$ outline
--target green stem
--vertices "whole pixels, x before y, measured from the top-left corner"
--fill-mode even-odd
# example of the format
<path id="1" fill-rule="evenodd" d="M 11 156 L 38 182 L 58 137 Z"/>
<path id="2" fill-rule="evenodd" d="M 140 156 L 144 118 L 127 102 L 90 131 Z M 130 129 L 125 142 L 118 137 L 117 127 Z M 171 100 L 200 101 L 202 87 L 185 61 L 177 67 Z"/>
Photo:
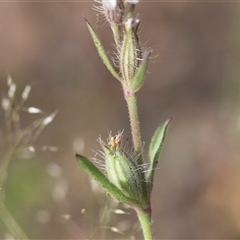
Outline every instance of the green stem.
<path id="1" fill-rule="evenodd" d="M 150 212 L 145 212 L 141 210 L 137 210 L 138 219 L 139 219 L 143 233 L 144 237 L 145 240 L 152 240 L 154 239 L 151 227 L 151 216 Z"/>
<path id="2" fill-rule="evenodd" d="M 143 151 L 142 148 L 142 144 L 140 128 L 140 124 L 138 114 L 137 106 L 137 102 L 136 95 L 134 94 L 129 94 L 129 92 L 124 91 L 125 99 L 126 99 L 128 108 L 130 121 L 132 136 L 134 148 L 136 154 L 139 155 L 138 162 L 138 163 L 140 166 L 143 162 L 142 156 L 141 156 Z"/>
<path id="3" fill-rule="evenodd" d="M 137 156 L 137 165 L 142 168 L 144 162 L 142 152 L 143 154 L 143 149 L 141 137 L 140 124 L 138 115 L 137 104 L 137 99 L 135 93 L 131 93 L 124 88 L 124 95 L 127 102 L 128 109 L 130 122 L 132 137 L 134 148 L 134 150 Z M 142 186 L 143 193 L 142 204 L 147 205 L 149 200 L 146 183 L 146 179 L 145 176 L 144 171 L 139 171 L 141 172 Z"/>
<path id="4" fill-rule="evenodd" d="M 0 166 L 0 188 L 4 187 L 3 186 L 3 185 L 7 171 L 8 166 L 12 156 L 15 151 L 18 144 L 20 140 L 18 137 L 13 144 L 14 145 L 10 146 L 6 153 Z"/>
<path id="5" fill-rule="evenodd" d="M 28 239 L 26 235 L 15 220 L 6 207 L 2 201 L 0 201 L 0 218 L 6 227 L 13 236 L 17 239 L 22 239 L 26 240 Z"/>

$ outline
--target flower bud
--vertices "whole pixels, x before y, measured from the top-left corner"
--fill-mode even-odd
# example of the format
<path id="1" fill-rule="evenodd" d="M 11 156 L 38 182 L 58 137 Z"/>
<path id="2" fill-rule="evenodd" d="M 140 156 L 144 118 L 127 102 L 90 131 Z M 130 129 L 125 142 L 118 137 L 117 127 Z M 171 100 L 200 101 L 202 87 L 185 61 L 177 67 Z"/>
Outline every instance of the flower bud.
<path id="1" fill-rule="evenodd" d="M 127 0 L 126 2 L 130 3 L 131 4 L 135 4 L 139 3 L 139 0 Z"/>
<path id="2" fill-rule="evenodd" d="M 112 25 L 119 25 L 122 23 L 124 14 L 124 5 L 122 1 L 123 0 L 103 0 L 102 3 L 102 9 L 105 16 L 108 22 Z"/>
<path id="3" fill-rule="evenodd" d="M 129 18 L 125 23 L 125 31 L 120 52 L 120 70 L 123 78 L 126 84 L 129 86 L 131 81 L 134 77 L 140 62 L 141 54 L 141 50 L 137 33 L 137 31 L 140 21 L 141 20 L 137 19 Z"/>
<path id="4" fill-rule="evenodd" d="M 105 166 L 108 178 L 112 183 L 128 197 L 137 201 L 141 201 L 142 196 L 142 192 L 141 175 L 140 170 L 130 156 L 127 155 L 122 149 L 120 145 L 122 134 L 117 135 L 109 138 L 108 144 L 101 142 L 101 144 L 105 154 Z"/>
<path id="5" fill-rule="evenodd" d="M 26 85 L 22 93 L 22 98 L 24 101 L 27 100 L 28 97 L 31 90 L 31 86 L 30 85 Z"/>
<path id="6" fill-rule="evenodd" d="M 117 0 L 103 0 L 102 2 L 103 6 L 104 6 L 109 10 L 114 10 L 116 8 L 117 4 Z"/>

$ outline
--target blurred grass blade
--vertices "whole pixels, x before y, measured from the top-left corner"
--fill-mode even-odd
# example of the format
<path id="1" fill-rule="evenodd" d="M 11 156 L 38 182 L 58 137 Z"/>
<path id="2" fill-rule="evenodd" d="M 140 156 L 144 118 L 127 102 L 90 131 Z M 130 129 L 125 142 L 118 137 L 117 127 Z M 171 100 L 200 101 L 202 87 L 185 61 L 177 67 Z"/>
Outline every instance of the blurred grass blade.
<path id="1" fill-rule="evenodd" d="M 82 156 L 77 154 L 76 156 L 79 164 L 90 176 L 94 178 L 94 180 L 104 188 L 111 196 L 115 198 L 121 202 L 127 203 L 134 204 L 138 205 L 135 201 L 129 198 L 122 193 L 115 185 L 111 183 L 108 179 L 92 162 L 86 158 Z"/>
<path id="2" fill-rule="evenodd" d="M 152 190 L 153 184 L 154 175 L 156 166 L 157 166 L 159 157 L 161 153 L 166 136 L 168 128 L 169 125 L 172 119 L 173 118 L 169 118 L 166 122 L 157 129 L 153 137 L 152 138 L 149 148 L 150 167 L 147 178 L 147 181 L 149 185 L 148 187 L 149 189 L 149 195 L 150 195 Z"/>
<path id="3" fill-rule="evenodd" d="M 0 201 L 0 218 L 8 230 L 14 237 L 15 239 L 19 239 L 26 240 L 28 239 L 26 235 L 17 223 L 13 217 L 5 206 L 3 202 Z"/>
<path id="4" fill-rule="evenodd" d="M 144 80 L 147 70 L 150 56 L 151 52 L 152 51 L 149 51 L 144 54 L 143 59 L 132 81 L 132 90 L 135 92 L 137 92 L 142 86 L 144 82 Z"/>
<path id="5" fill-rule="evenodd" d="M 101 58 L 103 62 L 114 77 L 120 81 L 122 81 L 121 77 L 120 77 L 118 72 L 115 67 L 114 67 L 105 50 L 99 38 L 91 24 L 90 24 L 86 18 L 84 18 L 84 19 L 86 23 L 92 38 L 95 46 L 97 50 L 99 55 Z"/>

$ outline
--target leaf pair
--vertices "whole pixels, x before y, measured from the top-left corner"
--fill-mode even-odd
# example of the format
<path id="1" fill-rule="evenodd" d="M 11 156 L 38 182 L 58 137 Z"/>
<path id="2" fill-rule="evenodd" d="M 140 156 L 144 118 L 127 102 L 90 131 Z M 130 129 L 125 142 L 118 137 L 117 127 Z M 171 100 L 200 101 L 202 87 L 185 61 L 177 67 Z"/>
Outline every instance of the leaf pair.
<path id="1" fill-rule="evenodd" d="M 151 51 L 148 51 L 143 54 L 143 58 L 141 61 L 139 66 L 134 66 L 138 68 L 133 78 L 128 81 L 124 80 L 123 78 L 123 74 L 116 68 L 106 52 L 102 43 L 99 37 L 92 26 L 86 18 L 84 18 L 85 21 L 95 46 L 101 59 L 106 66 L 110 73 L 126 87 L 133 92 L 137 92 L 142 86 L 146 75 L 148 65 L 150 57 Z M 120 46 L 120 53 L 121 51 L 121 47 L 123 46 Z M 133 63 L 129 63 L 130 65 Z"/>
<path id="2" fill-rule="evenodd" d="M 91 177 L 107 191 L 107 193 L 121 202 L 132 205 L 135 205 L 136 207 L 140 207 L 139 203 L 138 202 L 131 199 L 124 194 L 112 183 L 110 181 L 92 162 L 83 156 L 76 154 L 77 159 L 79 164 Z"/>
<path id="3" fill-rule="evenodd" d="M 131 198 L 127 196 L 106 177 L 92 162 L 83 156 L 77 154 L 76 156 L 78 161 L 79 165 L 105 189 L 107 193 L 121 202 L 131 205 L 137 208 L 143 208 L 142 204 L 142 199 L 137 200 Z M 149 147 L 150 168 L 147 176 L 146 177 L 148 184 L 147 186 L 148 190 L 148 196 L 142 196 L 145 198 L 150 200 L 150 196 L 152 191 L 154 176 L 159 157 L 164 143 L 169 125 L 171 121 L 170 117 L 163 125 L 158 128 L 153 137 Z"/>

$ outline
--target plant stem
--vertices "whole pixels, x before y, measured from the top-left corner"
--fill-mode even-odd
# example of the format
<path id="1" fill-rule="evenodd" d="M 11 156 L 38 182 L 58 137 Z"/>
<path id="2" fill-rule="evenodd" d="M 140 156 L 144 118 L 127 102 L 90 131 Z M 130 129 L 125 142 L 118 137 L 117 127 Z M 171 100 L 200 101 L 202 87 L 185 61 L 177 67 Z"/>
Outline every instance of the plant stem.
<path id="1" fill-rule="evenodd" d="M 16 239 L 22 239 L 26 240 L 28 239 L 26 235 L 15 220 L 6 207 L 2 201 L 0 199 L 0 218 L 4 224 L 8 229 L 11 234 L 13 234 Z"/>
<path id="2" fill-rule="evenodd" d="M 4 187 L 3 186 L 3 185 L 7 171 L 8 166 L 12 156 L 15 151 L 17 146 L 19 142 L 19 139 L 16 139 L 13 145 L 9 147 L 9 148 L 6 153 L 0 166 L 0 188 Z"/>
<path id="3" fill-rule="evenodd" d="M 154 239 L 151 227 L 151 217 L 149 212 L 146 212 L 142 210 L 138 210 L 136 211 L 140 222 L 144 237 L 145 240 L 152 240 Z"/>
<path id="4" fill-rule="evenodd" d="M 137 166 L 142 167 L 144 162 L 143 155 L 142 157 L 143 149 L 141 137 L 140 124 L 138 115 L 137 104 L 137 99 L 135 93 L 132 93 L 132 94 L 128 91 L 124 91 L 124 95 L 127 102 L 128 109 L 132 136 L 133 143 L 135 152 L 137 157 Z M 142 185 L 144 203 L 148 205 L 148 196 L 146 184 L 146 180 L 145 175 L 143 171 L 141 171 Z"/>
<path id="5" fill-rule="evenodd" d="M 132 137 L 135 153 L 141 157 L 138 158 L 139 160 L 138 164 L 141 165 L 143 162 L 143 160 L 141 156 L 142 154 L 142 144 L 140 128 L 140 124 L 138 114 L 137 106 L 137 102 L 136 95 L 134 94 L 127 94 L 124 92 L 127 103 L 129 114 L 130 123 L 131 127 Z"/>

